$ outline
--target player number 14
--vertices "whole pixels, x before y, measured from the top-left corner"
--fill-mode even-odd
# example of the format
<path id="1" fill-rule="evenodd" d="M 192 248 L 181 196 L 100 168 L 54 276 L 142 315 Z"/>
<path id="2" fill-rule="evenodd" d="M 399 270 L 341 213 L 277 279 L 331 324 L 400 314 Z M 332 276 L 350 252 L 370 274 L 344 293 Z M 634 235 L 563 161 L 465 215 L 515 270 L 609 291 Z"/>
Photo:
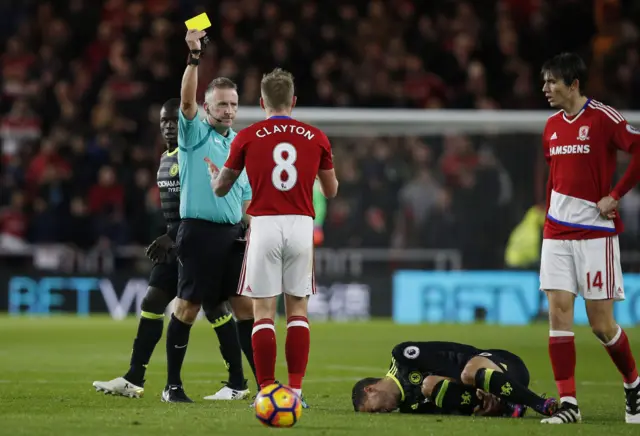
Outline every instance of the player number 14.
<path id="1" fill-rule="evenodd" d="M 281 191 L 290 191 L 296 184 L 298 175 L 297 170 L 294 164 L 297 158 L 297 151 L 293 145 L 289 143 L 283 142 L 276 145 L 273 150 L 273 159 L 275 164 L 276 164 L 272 172 L 272 182 L 275 188 Z M 284 175 L 286 175 L 286 180 L 282 180 Z"/>
<path id="2" fill-rule="evenodd" d="M 601 271 L 597 271 L 593 277 L 593 281 L 592 282 L 592 277 L 590 272 L 587 272 L 587 289 L 589 290 L 593 287 L 602 289 L 603 284 L 602 281 L 602 276 Z"/>

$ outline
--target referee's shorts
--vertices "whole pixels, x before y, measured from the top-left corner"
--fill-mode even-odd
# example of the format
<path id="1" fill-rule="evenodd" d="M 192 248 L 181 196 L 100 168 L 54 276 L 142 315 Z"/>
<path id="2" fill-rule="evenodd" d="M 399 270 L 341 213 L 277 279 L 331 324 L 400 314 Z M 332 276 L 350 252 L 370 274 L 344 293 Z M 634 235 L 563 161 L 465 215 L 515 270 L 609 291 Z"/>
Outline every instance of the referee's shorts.
<path id="1" fill-rule="evenodd" d="M 178 288 L 177 297 L 196 304 L 206 303 L 210 306 L 217 305 L 236 293 L 244 256 L 244 244 L 236 240 L 242 235 L 242 225 L 221 224 L 197 219 L 182 219 L 177 236 L 178 272 Z"/>

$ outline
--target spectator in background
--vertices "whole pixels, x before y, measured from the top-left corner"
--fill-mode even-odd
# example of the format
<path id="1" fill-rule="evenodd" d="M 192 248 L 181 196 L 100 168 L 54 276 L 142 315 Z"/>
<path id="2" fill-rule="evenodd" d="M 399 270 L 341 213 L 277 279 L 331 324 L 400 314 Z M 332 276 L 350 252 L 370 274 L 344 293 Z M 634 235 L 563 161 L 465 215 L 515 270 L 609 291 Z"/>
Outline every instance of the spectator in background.
<path id="1" fill-rule="evenodd" d="M 364 212 L 364 229 L 361 233 L 361 241 L 359 245 L 364 248 L 371 248 L 388 247 L 390 243 L 391 231 L 389 224 L 387 222 L 386 213 L 381 208 L 371 207 Z"/>
<path id="2" fill-rule="evenodd" d="M 422 223 L 422 228 L 418 230 L 421 237 L 419 244 L 426 248 L 443 248 L 454 249 L 462 247 L 460 237 L 458 230 L 460 224 L 457 216 L 452 209 L 452 193 L 447 189 L 442 189 L 438 193 L 434 206 L 429 212 L 428 216 Z"/>
<path id="3" fill-rule="evenodd" d="M 410 235 L 421 234 L 425 226 L 426 221 L 431 217 L 433 210 L 441 199 L 442 192 L 442 188 L 428 168 L 419 168 L 415 176 L 400 190 L 399 196 L 402 218 L 404 221 L 404 239 L 408 245 L 423 243 L 420 239 L 414 239 Z"/>
<path id="4" fill-rule="evenodd" d="M 24 189 L 25 171 L 25 166 L 23 162 L 29 158 L 28 154 L 23 149 L 21 153 L 0 158 L 0 206 L 9 204 L 12 192 Z"/>
<path id="5" fill-rule="evenodd" d="M 67 174 L 59 172 L 53 165 L 49 165 L 45 169 L 38 186 L 36 195 L 44 200 L 55 214 L 64 214 L 68 208 L 70 192 L 69 191 L 69 185 L 66 180 Z"/>
<path id="6" fill-rule="evenodd" d="M 67 160 L 71 168 L 72 182 L 75 187 L 87 187 L 93 184 L 98 166 L 96 164 L 87 153 L 87 144 L 85 138 L 79 135 L 73 135 L 70 140 L 70 146 L 67 151 Z"/>
<path id="7" fill-rule="evenodd" d="M 29 141 L 33 141 L 39 139 L 41 135 L 41 130 L 40 119 L 37 115 L 31 108 L 27 100 L 23 98 L 15 100 L 8 114 L 2 117 L 2 122 L 0 128 L 0 136 L 2 139 L 2 151 L 1 156 L 11 156 L 19 153 L 20 149 Z"/>
<path id="8" fill-rule="evenodd" d="M 36 58 L 34 54 L 28 50 L 24 43 L 18 36 L 14 36 L 7 41 L 6 48 L 4 53 L 1 58 L 3 85 L 2 93 L 6 97 L 10 98 L 23 97 L 29 94 L 34 88 L 27 86 L 29 77 L 28 75 L 30 67 L 34 64 Z"/>
<path id="9" fill-rule="evenodd" d="M 7 206 L 0 209 L 0 248 L 6 250 L 18 250 L 26 247 L 27 237 L 27 216 L 25 212 L 25 197 L 23 192 L 19 191 L 14 191 L 11 197 L 11 203 Z"/>
<path id="10" fill-rule="evenodd" d="M 95 231 L 98 238 L 98 246 L 105 248 L 114 246 L 127 244 L 130 240 L 129 235 L 129 227 L 127 223 L 124 219 L 123 211 L 118 209 L 111 204 L 106 207 L 104 211 L 94 217 Z"/>
<path id="11" fill-rule="evenodd" d="M 64 177 L 68 177 L 70 169 L 68 164 L 59 154 L 57 144 L 50 138 L 45 138 L 42 142 L 38 154 L 31 160 L 26 173 L 26 182 L 31 191 L 37 189 L 39 185 L 46 181 L 46 177 L 51 178 L 51 172 L 58 174 Z"/>
<path id="12" fill-rule="evenodd" d="M 68 217 L 65 221 L 64 240 L 75 247 L 83 250 L 87 250 L 94 246 L 96 242 L 96 225 L 94 224 L 92 215 L 90 215 L 88 207 L 83 198 L 78 196 L 73 198 L 70 203 L 70 208 Z"/>
<path id="13" fill-rule="evenodd" d="M 61 235 L 62 237 L 61 226 L 65 217 L 60 215 L 56 208 L 40 196 L 36 196 L 33 201 L 33 210 L 32 215 L 29 221 L 29 239 L 31 243 L 42 244 L 62 242 Z"/>
<path id="14" fill-rule="evenodd" d="M 99 171 L 97 183 L 90 188 L 88 195 L 88 204 L 90 213 L 98 215 L 106 213 L 113 216 L 123 211 L 124 205 L 124 190 L 122 185 L 117 182 L 114 170 L 111 166 L 102 166 Z"/>
<path id="15" fill-rule="evenodd" d="M 203 87 L 219 72 L 242 84 L 242 105 L 257 104 L 261 74 L 277 65 L 291 69 L 296 78 L 297 94 L 304 106 L 421 108 L 534 109 L 547 106 L 537 91 L 540 60 L 565 49 L 593 52 L 593 94 L 620 108 L 640 108 L 639 34 L 632 2 L 601 0 L 591 3 L 572 0 L 513 0 L 436 2 L 404 0 L 386 1 L 327 0 L 298 2 L 221 0 L 208 10 L 213 25 L 208 31 L 211 40 L 198 71 Z M 176 31 L 182 32 L 184 18 L 203 11 L 204 1 L 150 0 L 70 0 L 66 2 L 45 1 L 0 3 L 4 49 L 0 59 L 0 132 L 2 164 L 0 206 L 13 208 L 13 192 L 23 192 L 24 210 L 34 210 L 26 226 L 37 239 L 67 241 L 75 238 L 66 227 L 45 220 L 52 213 L 71 217 L 83 231 L 74 242 L 80 246 L 131 242 L 145 246 L 158 226 L 157 189 L 149 180 L 161 149 L 153 107 L 165 101 L 180 82 L 182 70 L 174 62 L 186 54 Z M 484 259 L 472 254 L 487 249 L 489 241 L 503 241 L 533 200 L 533 178 L 525 168 L 532 150 L 539 149 L 539 135 L 493 138 L 452 134 L 422 138 L 407 136 L 368 138 L 364 129 L 362 138 L 331 138 L 341 185 L 340 197 L 328 205 L 324 231 L 326 247 L 419 246 L 465 249 L 467 266 L 481 265 Z M 480 150 L 490 139 L 493 157 L 487 158 Z M 500 252 L 486 257 L 501 266 Z M 632 215 L 635 207 L 630 202 L 623 213 Z M 607 87 L 598 85 L 606 76 Z"/>
<path id="16" fill-rule="evenodd" d="M 126 203 L 126 213 L 130 228 L 132 241 L 141 245 L 156 235 L 150 232 L 152 230 L 150 223 L 148 210 L 144 206 L 146 202 L 146 198 L 152 184 L 152 178 L 148 170 L 144 168 L 138 168 L 134 174 L 134 179 L 132 188 L 127 192 Z"/>
<path id="17" fill-rule="evenodd" d="M 470 180 L 468 176 L 475 168 L 478 162 L 478 157 L 473 147 L 469 138 L 465 136 L 451 134 L 444 137 L 444 151 L 439 163 L 440 169 L 445 178 L 447 185 L 454 187 L 459 186 L 463 183 L 462 178 L 465 177 L 467 182 Z"/>
<path id="18" fill-rule="evenodd" d="M 337 198 L 330 204 L 328 216 L 326 223 L 325 245 L 331 247 L 357 247 L 361 240 L 358 236 L 358 231 L 361 225 L 355 210 L 354 204 L 342 198 Z"/>

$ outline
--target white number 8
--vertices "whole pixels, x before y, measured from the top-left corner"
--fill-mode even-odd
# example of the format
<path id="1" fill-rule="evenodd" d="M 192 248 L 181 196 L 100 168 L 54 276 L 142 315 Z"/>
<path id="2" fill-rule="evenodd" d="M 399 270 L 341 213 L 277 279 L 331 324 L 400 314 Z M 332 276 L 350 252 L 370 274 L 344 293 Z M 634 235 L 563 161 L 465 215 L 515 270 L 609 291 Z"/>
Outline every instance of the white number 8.
<path id="1" fill-rule="evenodd" d="M 294 146 L 289 143 L 284 142 L 276 145 L 273 151 L 273 159 L 276 165 L 272 172 L 272 182 L 275 188 L 281 191 L 289 191 L 296 185 L 298 174 L 294 164 L 297 158 L 297 152 Z M 287 180 L 282 180 L 282 175 L 284 172 L 287 176 Z M 288 153 L 285 159 L 284 153 Z"/>

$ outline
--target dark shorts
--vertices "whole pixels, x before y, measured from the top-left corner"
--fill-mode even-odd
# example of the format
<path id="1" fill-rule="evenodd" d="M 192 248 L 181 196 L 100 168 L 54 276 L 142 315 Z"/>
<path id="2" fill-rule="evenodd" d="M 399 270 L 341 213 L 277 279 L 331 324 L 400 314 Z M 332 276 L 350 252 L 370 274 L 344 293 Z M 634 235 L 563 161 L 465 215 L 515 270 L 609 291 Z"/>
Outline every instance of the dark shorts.
<path id="1" fill-rule="evenodd" d="M 527 387 L 530 382 L 530 375 L 527 367 L 520 357 L 506 350 L 486 350 L 479 354 L 479 355 L 487 358 L 503 369 L 505 373 L 510 375 L 514 380 Z"/>
<path id="2" fill-rule="evenodd" d="M 242 235 L 242 229 L 240 225 L 217 224 L 208 221 L 192 219 L 186 219 L 181 222 L 177 237 L 178 271 L 178 297 L 196 304 L 206 303 L 210 306 L 221 303 L 236 292 L 244 255 L 244 250 L 241 243 L 236 240 Z"/>
<path id="3" fill-rule="evenodd" d="M 149 280 L 148 286 L 159 289 L 170 295 L 174 296 L 177 294 L 178 280 L 178 264 L 176 259 L 166 263 L 156 263 L 151 270 Z"/>

